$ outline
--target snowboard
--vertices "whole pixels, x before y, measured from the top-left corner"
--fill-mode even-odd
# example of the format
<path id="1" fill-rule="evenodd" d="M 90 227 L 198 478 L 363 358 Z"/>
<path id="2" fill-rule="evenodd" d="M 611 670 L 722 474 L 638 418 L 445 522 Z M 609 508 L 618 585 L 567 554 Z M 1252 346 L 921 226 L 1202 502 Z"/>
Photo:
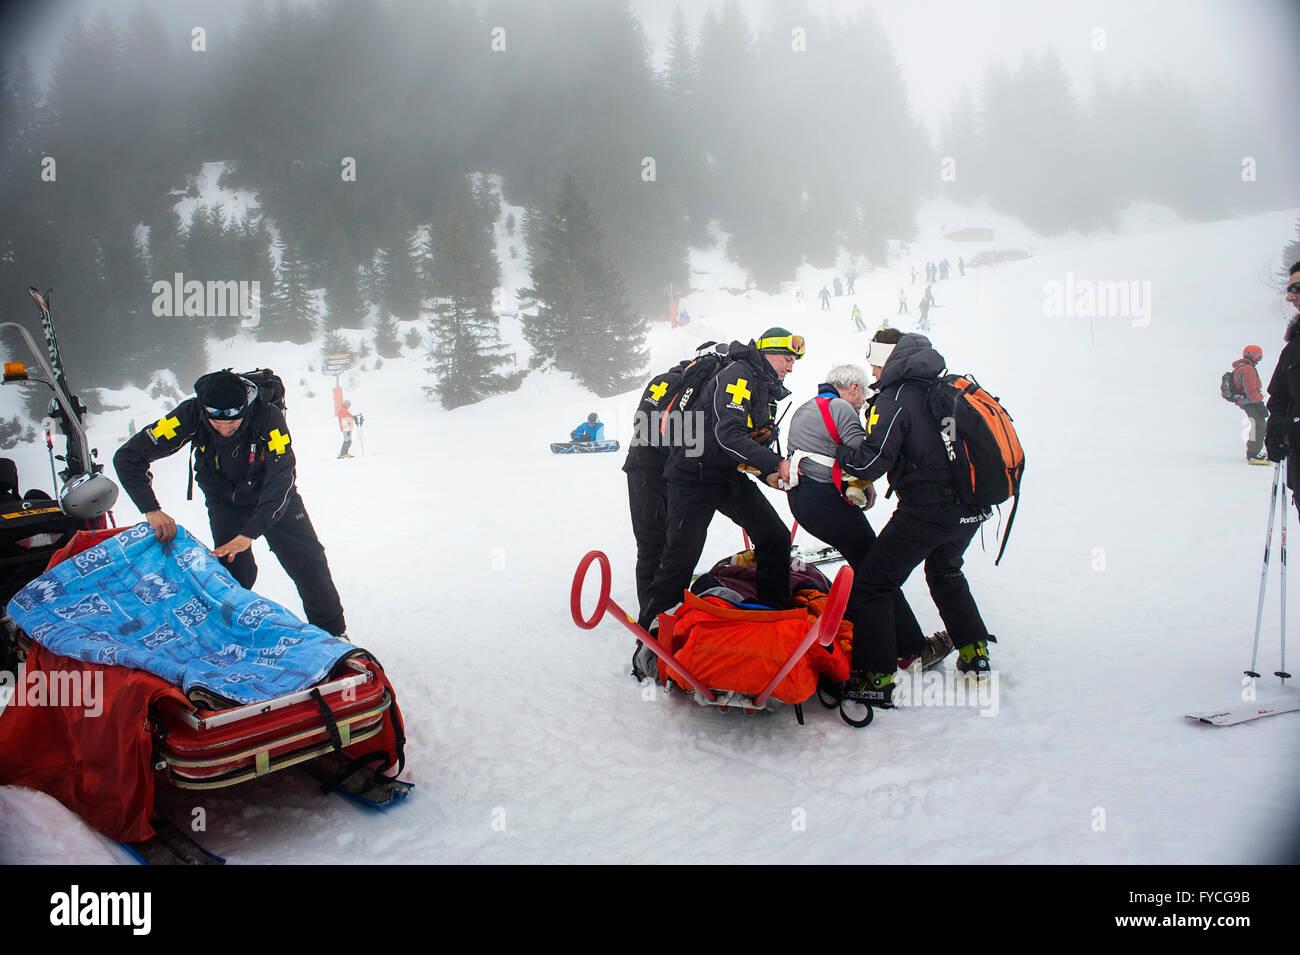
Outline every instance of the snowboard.
<path id="1" fill-rule="evenodd" d="M 1289 699 L 1267 702 L 1259 701 L 1231 706 L 1216 710 L 1206 710 L 1199 712 L 1185 714 L 1186 718 L 1217 726 L 1234 725 L 1272 715 L 1300 710 L 1300 695 Z"/>
<path id="2" fill-rule="evenodd" d="M 560 454 L 617 452 L 620 447 L 618 440 L 607 440 L 599 442 L 576 442 L 550 443 L 551 453 Z"/>

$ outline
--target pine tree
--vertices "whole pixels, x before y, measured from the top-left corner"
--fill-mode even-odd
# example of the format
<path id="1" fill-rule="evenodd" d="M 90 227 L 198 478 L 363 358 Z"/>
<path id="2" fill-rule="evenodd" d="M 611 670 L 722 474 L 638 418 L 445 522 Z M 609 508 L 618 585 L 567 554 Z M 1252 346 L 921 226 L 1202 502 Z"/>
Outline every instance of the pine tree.
<path id="1" fill-rule="evenodd" d="M 374 324 L 374 342 L 375 350 L 380 357 L 385 359 L 400 357 L 401 347 L 397 322 L 386 305 L 381 305 Z"/>
<path id="2" fill-rule="evenodd" d="M 533 349 L 532 368 L 552 367 L 574 373 L 582 384 L 603 397 L 623 391 L 646 362 L 644 322 L 629 307 L 622 276 L 602 252 L 603 235 L 594 214 L 572 176 L 564 176 L 553 213 L 533 223 L 533 287 L 522 292 L 537 302 L 538 314 L 523 317 L 523 334 Z"/>
<path id="3" fill-rule="evenodd" d="M 492 272 L 480 253 L 476 253 L 467 228 L 459 213 L 451 212 L 439 224 L 430 243 L 438 296 L 428 323 L 430 346 L 425 356 L 434 364 L 425 369 L 435 377 L 435 385 L 425 387 L 426 393 L 437 396 L 444 408 L 453 409 L 510 389 L 512 381 L 496 374 L 496 369 L 510 361 L 497 339 L 497 319 L 491 308 L 493 289 Z"/>
<path id="4" fill-rule="evenodd" d="M 296 245 L 289 245 L 283 252 L 274 292 L 268 307 L 264 306 L 259 337 L 263 340 L 275 340 L 303 344 L 311 341 L 321 317 L 317 301 L 309 286 L 309 270 Z"/>
<path id="5" fill-rule="evenodd" d="M 1283 251 L 1282 258 L 1281 273 L 1284 285 L 1290 276 L 1291 266 L 1300 261 L 1300 217 L 1296 223 L 1296 238 L 1287 245 Z"/>

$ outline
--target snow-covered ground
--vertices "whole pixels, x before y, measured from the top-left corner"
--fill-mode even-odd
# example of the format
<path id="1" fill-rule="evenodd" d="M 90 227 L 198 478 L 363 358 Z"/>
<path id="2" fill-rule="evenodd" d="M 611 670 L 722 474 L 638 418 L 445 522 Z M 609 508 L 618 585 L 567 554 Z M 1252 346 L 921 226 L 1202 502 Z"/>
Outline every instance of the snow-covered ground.
<path id="1" fill-rule="evenodd" d="M 910 285 L 909 266 L 995 248 L 1027 248 L 1036 254 L 936 284 L 932 339 L 954 370 L 974 372 L 1013 414 L 1028 456 L 1023 498 L 1002 566 L 976 545 L 966 555 L 971 588 L 998 643 L 991 650 L 999 674 L 996 716 L 972 708 L 925 706 L 879 712 L 869 729 L 853 730 L 814 703 L 802 728 L 790 714 L 717 714 L 676 695 L 644 694 L 627 674 L 632 640 L 613 620 L 582 632 L 568 618 L 570 575 L 584 552 L 600 547 L 613 559 L 615 599 L 634 610 L 633 556 L 621 455 L 552 456 L 547 449 L 594 409 L 626 444 L 636 393 L 600 401 L 564 375 L 530 375 L 519 392 L 448 413 L 421 395 L 425 362 L 418 354 L 345 377 L 346 394 L 365 416 L 365 455 L 339 462 L 328 377 L 310 369 L 312 349 L 240 342 L 212 354 L 214 365 L 273 366 L 286 380 L 302 495 L 329 553 L 354 638 L 389 668 L 405 718 L 414 797 L 382 816 L 316 793 L 307 778 L 285 773 L 224 792 L 198 796 L 162 787 L 161 804 L 175 820 L 206 808 L 204 843 L 233 862 L 532 862 L 1217 863 L 1270 861 L 1284 842 L 1296 843 L 1300 714 L 1220 729 L 1189 722 L 1183 712 L 1237 701 L 1251 646 L 1270 470 L 1244 464 L 1241 413 L 1218 397 L 1218 378 L 1247 343 L 1263 346 L 1265 379 L 1278 355 L 1285 316 L 1280 291 L 1262 280 L 1291 231 L 1296 211 L 1190 226 L 1142 210 L 1119 235 L 1043 241 L 1017 225 L 949 205 L 923 211 L 923 235 L 896 264 L 860 275 L 855 298 L 873 329 L 884 318 L 910 330 L 922 284 Z M 815 293 L 832 276 L 805 267 L 798 278 L 807 298 L 733 293 L 737 271 L 706 252 L 692 259 L 699 287 L 682 300 L 695 323 L 651 331 L 652 372 L 678 361 L 707 336 L 748 339 L 777 324 L 808 336 L 809 353 L 787 380 L 797 402 L 807 399 L 832 363 L 861 359 L 867 335 L 853 331 L 846 297 L 820 312 Z M 11 786 L 0 790 L 0 862 L 119 862 L 119 852 L 46 795 Z M 1070 317 L 1048 315 L 1046 282 L 1136 281 L 1149 315 Z M 165 408 L 137 391 L 89 422 L 93 443 L 108 451 Z M 201 537 L 208 535 L 202 500 L 185 503 L 182 457 L 155 466 L 155 485 L 169 513 Z M 260 541 L 258 590 L 296 610 L 297 594 Z M 1260 655 L 1262 671 L 1276 670 L 1280 641 L 1275 558 Z M 704 558 L 706 564 L 740 548 L 739 529 L 717 517 Z M 905 587 L 924 627 L 941 626 L 919 573 Z M 991 244 L 946 242 L 941 235 L 968 226 L 996 228 Z M 15 451 L 23 474 L 49 476 L 42 446 Z M 896 316 L 898 288 L 905 288 L 913 314 Z M 884 500 L 868 516 L 880 528 L 892 505 Z M 1261 699 L 1277 694 L 1272 677 L 1261 682 Z M 124 498 L 118 522 L 138 519 Z"/>

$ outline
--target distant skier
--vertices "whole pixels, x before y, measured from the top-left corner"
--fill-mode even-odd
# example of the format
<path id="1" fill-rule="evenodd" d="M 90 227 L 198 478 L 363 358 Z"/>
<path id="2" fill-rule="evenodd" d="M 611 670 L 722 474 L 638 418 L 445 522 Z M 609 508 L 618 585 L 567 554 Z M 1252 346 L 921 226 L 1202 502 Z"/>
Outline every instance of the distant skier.
<path id="1" fill-rule="evenodd" d="M 604 424 L 599 421 L 598 413 L 592 412 L 587 419 L 571 432 L 571 440 L 577 443 L 584 442 L 600 442 L 604 440 Z"/>
<path id="2" fill-rule="evenodd" d="M 344 400 L 339 416 L 339 426 L 343 436 L 342 445 L 338 455 L 338 459 L 351 458 L 350 449 L 354 427 L 359 426 L 363 420 L 363 415 L 354 415 L 350 410 L 351 404 L 350 400 Z"/>
<path id="3" fill-rule="evenodd" d="M 863 320 L 862 313 L 858 305 L 855 303 L 851 312 L 851 318 L 855 324 L 856 330 L 864 331 L 868 328 Z"/>
<path id="4" fill-rule="evenodd" d="M 831 308 L 830 301 L 831 296 L 829 291 L 824 284 L 819 293 L 819 298 L 822 310 L 830 311 Z"/>
<path id="5" fill-rule="evenodd" d="M 683 308 L 678 310 L 677 323 L 679 327 L 687 325 L 690 323 L 691 319 L 690 313 L 685 309 Z"/>
<path id="6" fill-rule="evenodd" d="M 905 290 L 900 289 L 899 300 L 898 314 L 907 314 L 908 312 Z"/>
<path id="7" fill-rule="evenodd" d="M 1235 392 L 1243 396 L 1235 402 L 1251 421 L 1251 428 L 1246 447 L 1246 460 L 1252 464 L 1265 465 L 1269 463 L 1264 441 L 1267 424 L 1267 417 L 1261 383 L 1256 367 L 1264 355 L 1260 346 L 1250 345 L 1243 348 L 1242 357 L 1234 362 L 1232 380 Z"/>
<path id="8" fill-rule="evenodd" d="M 910 270 L 911 274 L 911 284 L 916 284 L 917 275 L 916 270 L 913 265 Z"/>
<path id="9" fill-rule="evenodd" d="M 965 275 L 965 267 L 964 258 L 959 256 L 959 260 L 958 263 L 960 275 L 963 276 Z"/>
<path id="10" fill-rule="evenodd" d="M 939 276 L 940 280 L 945 280 L 949 277 L 950 269 L 950 263 L 945 257 L 939 264 Z"/>
<path id="11" fill-rule="evenodd" d="M 925 299 L 929 307 L 935 307 L 935 302 L 933 294 L 933 285 L 927 285 L 925 293 Z"/>
<path id="12" fill-rule="evenodd" d="M 848 275 L 846 280 L 847 284 L 847 294 L 851 295 L 855 294 L 855 278 L 853 274 Z"/>
<path id="13" fill-rule="evenodd" d="M 917 328 L 923 331 L 928 331 L 930 327 L 928 319 L 928 314 L 930 307 L 929 299 L 923 297 L 919 304 L 920 317 Z"/>
<path id="14" fill-rule="evenodd" d="M 843 285 L 839 277 L 837 275 L 833 280 L 834 297 L 841 297 L 843 293 Z"/>

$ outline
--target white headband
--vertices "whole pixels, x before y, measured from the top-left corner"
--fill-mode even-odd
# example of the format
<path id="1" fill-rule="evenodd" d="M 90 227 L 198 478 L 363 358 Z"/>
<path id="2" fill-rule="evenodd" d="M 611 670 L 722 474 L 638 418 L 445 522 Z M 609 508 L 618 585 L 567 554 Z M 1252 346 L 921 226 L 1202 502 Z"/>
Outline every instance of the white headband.
<path id="1" fill-rule="evenodd" d="M 896 345 L 872 340 L 869 344 L 865 357 L 870 365 L 878 366 L 883 368 Z"/>

